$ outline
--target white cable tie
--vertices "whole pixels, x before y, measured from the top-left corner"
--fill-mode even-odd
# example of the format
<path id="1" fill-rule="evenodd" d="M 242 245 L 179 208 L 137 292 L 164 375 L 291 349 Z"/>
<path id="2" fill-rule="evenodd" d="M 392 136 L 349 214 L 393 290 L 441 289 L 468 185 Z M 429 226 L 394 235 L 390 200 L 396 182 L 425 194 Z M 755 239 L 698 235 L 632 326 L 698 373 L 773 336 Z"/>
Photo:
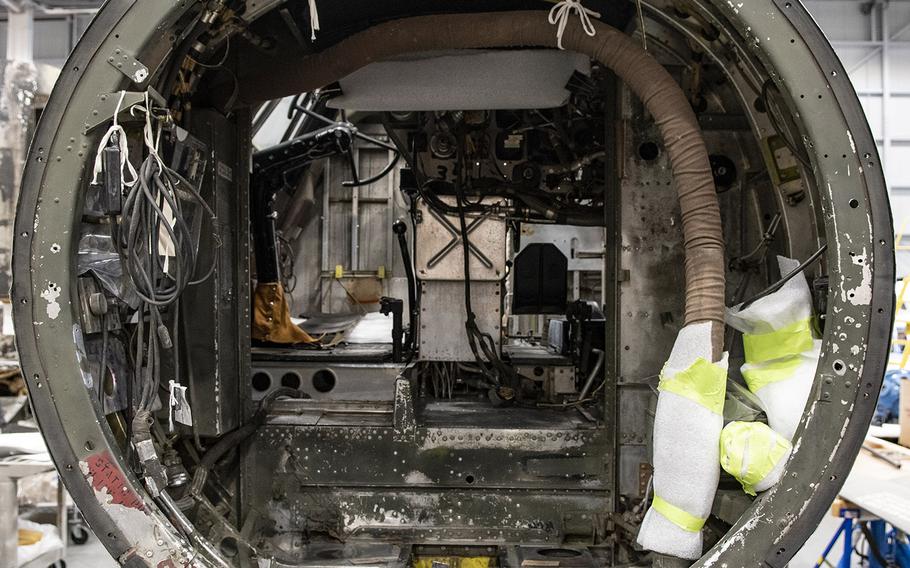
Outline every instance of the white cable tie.
<path id="1" fill-rule="evenodd" d="M 590 17 L 601 18 L 601 14 L 587 8 L 582 5 L 581 0 L 560 0 L 550 11 L 548 19 L 550 24 L 557 25 L 557 44 L 559 49 L 564 49 L 562 42 L 563 36 L 569 20 L 573 11 L 577 13 L 581 21 L 582 26 L 586 34 L 592 37 L 596 36 L 596 30 Z M 316 0 L 310 0 L 311 4 Z"/>
<path id="2" fill-rule="evenodd" d="M 119 112 L 121 111 L 123 102 L 125 98 L 126 90 L 121 90 L 120 94 L 113 118 L 113 125 L 118 128 L 119 124 Z"/>
<path id="3" fill-rule="evenodd" d="M 316 40 L 316 32 L 320 30 L 320 23 L 317 5 L 316 4 L 316 0 L 309 0 L 310 21 L 311 25 L 311 40 L 314 41 Z"/>
<path id="4" fill-rule="evenodd" d="M 103 152 L 109 143 L 111 138 L 115 133 L 118 134 L 118 146 L 120 153 L 120 161 L 121 179 L 124 186 L 130 187 L 136 183 L 138 179 L 138 174 L 132 165 L 129 160 L 129 150 L 125 130 L 120 126 L 118 117 L 125 97 L 126 91 L 121 91 L 120 96 L 113 117 L 113 123 L 102 138 L 98 146 L 94 163 L 92 184 L 97 184 L 99 176 L 103 170 Z M 126 176 L 124 173 L 125 168 L 132 179 L 127 180 Z"/>

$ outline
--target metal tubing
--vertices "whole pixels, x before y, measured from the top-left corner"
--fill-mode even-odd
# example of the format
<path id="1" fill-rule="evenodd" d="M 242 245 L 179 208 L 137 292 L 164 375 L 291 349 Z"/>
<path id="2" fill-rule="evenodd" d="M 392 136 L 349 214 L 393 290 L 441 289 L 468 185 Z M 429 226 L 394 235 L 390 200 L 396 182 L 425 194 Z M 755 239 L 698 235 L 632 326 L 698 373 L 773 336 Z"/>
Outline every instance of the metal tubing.
<path id="1" fill-rule="evenodd" d="M 597 354 L 597 360 L 594 367 L 586 380 L 586 381 L 579 396 L 579 400 L 585 400 L 591 390 L 598 375 L 599 375 L 604 363 L 605 355 L 604 351 L 599 349 L 592 349 L 592 352 Z"/>

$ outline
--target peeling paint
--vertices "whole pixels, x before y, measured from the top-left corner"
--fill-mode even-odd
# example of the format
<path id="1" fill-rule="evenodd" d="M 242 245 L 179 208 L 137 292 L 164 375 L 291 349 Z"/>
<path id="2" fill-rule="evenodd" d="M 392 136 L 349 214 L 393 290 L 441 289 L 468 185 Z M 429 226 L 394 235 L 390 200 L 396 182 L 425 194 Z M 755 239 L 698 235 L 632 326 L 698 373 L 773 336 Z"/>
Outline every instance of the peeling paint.
<path id="1" fill-rule="evenodd" d="M 708 568 L 715 565 L 720 558 L 725 554 L 727 550 L 735 546 L 741 547 L 745 546 L 745 534 L 755 528 L 763 517 L 760 511 L 762 506 L 759 506 L 752 518 L 741 526 L 731 535 L 729 533 L 716 552 L 706 559 L 703 564 L 704 568 Z M 723 566 L 728 566 L 724 563 Z"/>
<path id="2" fill-rule="evenodd" d="M 860 285 L 847 291 L 847 300 L 852 304 L 858 306 L 863 306 L 870 305 L 872 298 L 872 279 L 871 258 L 868 258 L 867 252 L 864 246 L 863 252 L 852 256 L 853 264 L 861 267 L 861 271 L 862 275 Z"/>
<path id="3" fill-rule="evenodd" d="M 145 510 L 144 504 L 137 494 L 129 488 L 125 475 L 115 464 L 109 452 L 103 451 L 88 457 L 84 462 L 85 466 L 84 472 L 94 490 L 105 492 L 110 496 L 109 503 L 141 511 Z"/>
<path id="4" fill-rule="evenodd" d="M 48 317 L 53 320 L 59 316 L 61 309 L 57 300 L 60 296 L 62 292 L 60 286 L 53 282 L 49 282 L 47 287 L 40 295 L 47 303 L 47 307 L 46 309 Z"/>

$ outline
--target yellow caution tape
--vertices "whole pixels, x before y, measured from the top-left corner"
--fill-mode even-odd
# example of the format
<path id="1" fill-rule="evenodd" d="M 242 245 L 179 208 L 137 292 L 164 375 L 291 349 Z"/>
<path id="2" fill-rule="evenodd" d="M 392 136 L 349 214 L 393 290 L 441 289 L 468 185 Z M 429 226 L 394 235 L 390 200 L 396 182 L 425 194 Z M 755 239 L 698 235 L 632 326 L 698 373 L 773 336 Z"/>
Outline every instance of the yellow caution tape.
<path id="1" fill-rule="evenodd" d="M 693 532 L 699 532 L 707 520 L 693 515 L 671 504 L 655 494 L 652 504 L 653 509 L 658 512 L 674 524 L 686 531 Z"/>
<path id="2" fill-rule="evenodd" d="M 803 360 L 799 355 L 795 355 L 750 367 L 743 367 L 742 371 L 742 375 L 747 385 L 752 392 L 756 393 L 763 388 L 770 384 L 788 379 L 792 376 Z"/>
<path id="3" fill-rule="evenodd" d="M 703 406 L 715 414 L 722 415 L 723 411 L 727 373 L 725 369 L 719 365 L 711 363 L 703 358 L 698 358 L 694 364 L 684 371 L 679 372 L 671 376 L 665 375 L 666 369 L 662 373 L 658 389 L 663 392 L 670 392 L 689 399 Z"/>
<path id="4" fill-rule="evenodd" d="M 807 318 L 772 332 L 763 334 L 744 334 L 743 339 L 746 362 L 754 364 L 800 354 L 813 348 L 813 338 L 811 328 L 811 318 Z"/>
<path id="5" fill-rule="evenodd" d="M 767 477 L 787 455 L 791 450 L 792 444 L 763 423 L 757 422 L 732 422 L 725 427 L 721 434 L 720 452 L 721 466 L 741 483 L 747 494 L 755 495 L 755 486 Z"/>
<path id="6" fill-rule="evenodd" d="M 489 557 L 426 557 L 415 560 L 413 568 L 491 568 L 493 558 Z"/>

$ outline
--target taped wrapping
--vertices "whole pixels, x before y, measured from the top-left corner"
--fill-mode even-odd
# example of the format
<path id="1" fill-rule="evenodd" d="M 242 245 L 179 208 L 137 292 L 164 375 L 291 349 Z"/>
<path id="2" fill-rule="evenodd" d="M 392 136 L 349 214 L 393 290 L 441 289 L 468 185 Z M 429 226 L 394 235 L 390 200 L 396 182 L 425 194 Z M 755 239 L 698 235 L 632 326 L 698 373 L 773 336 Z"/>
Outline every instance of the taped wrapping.
<path id="1" fill-rule="evenodd" d="M 821 342 L 813 338 L 811 326 L 812 306 L 810 290 L 804 277 L 797 275 L 776 292 L 756 301 L 745 309 L 732 308 L 727 311 L 728 324 L 742 332 L 746 363 L 742 366 L 741 371 L 748 387 L 761 401 L 765 409 L 770 427 L 787 440 L 792 440 L 801 419 L 811 390 L 820 354 Z M 798 261 L 778 256 L 781 275 L 789 274 L 800 265 Z"/>
<path id="2" fill-rule="evenodd" d="M 680 202 L 686 255 L 686 324 L 708 321 L 714 322 L 710 337 L 713 350 L 706 358 L 713 361 L 719 357 L 723 342 L 725 275 L 724 246 L 720 214 L 708 155 L 697 119 L 685 94 L 667 70 L 634 40 L 622 32 L 602 22 L 592 22 L 596 35 L 589 36 L 577 19 L 571 18 L 561 39 L 564 49 L 585 54 L 613 70 L 644 104 L 658 127 L 669 158 Z M 434 50 L 533 47 L 556 47 L 557 36 L 545 13 L 537 11 L 512 11 L 474 14 L 451 14 L 415 17 L 386 22 L 349 37 L 323 52 L 290 58 L 275 58 L 240 76 L 240 98 L 250 102 L 277 98 L 291 93 L 308 92 L 340 80 L 371 63 L 388 60 L 407 54 Z"/>
<path id="3" fill-rule="evenodd" d="M 702 555 L 703 543 L 701 529 L 710 513 L 720 474 L 719 460 L 720 434 L 723 427 L 723 409 L 727 376 L 726 356 L 717 363 L 711 363 L 711 322 L 686 326 L 678 336 L 670 356 L 662 372 L 653 434 L 654 500 L 644 519 L 637 541 L 643 548 L 686 559 L 696 559 Z"/>
<path id="4" fill-rule="evenodd" d="M 791 443 L 764 423 L 756 422 L 731 422 L 721 432 L 721 465 L 725 471 L 741 482 L 746 493 L 753 495 L 771 488 L 779 481 L 792 451 Z"/>

